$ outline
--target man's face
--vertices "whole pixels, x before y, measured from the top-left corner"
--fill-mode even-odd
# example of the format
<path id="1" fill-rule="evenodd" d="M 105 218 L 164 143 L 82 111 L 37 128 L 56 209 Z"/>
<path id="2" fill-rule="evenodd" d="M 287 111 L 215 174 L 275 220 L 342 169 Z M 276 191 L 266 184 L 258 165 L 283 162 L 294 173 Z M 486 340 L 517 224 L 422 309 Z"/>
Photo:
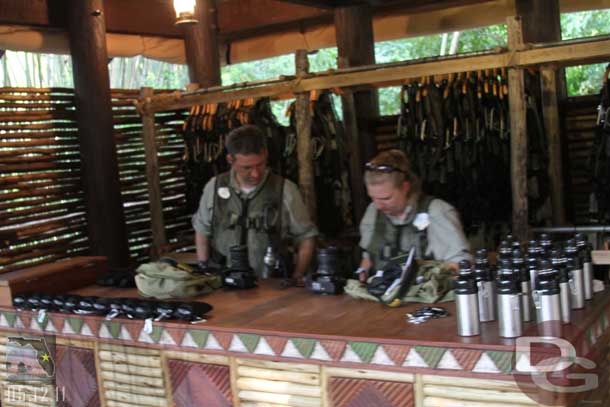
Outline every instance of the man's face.
<path id="1" fill-rule="evenodd" d="M 267 159 L 268 155 L 267 150 L 259 154 L 249 154 L 245 155 L 241 154 L 236 154 L 235 156 L 229 155 L 227 157 L 228 162 L 230 163 L 236 175 L 237 180 L 240 186 L 248 188 L 249 187 L 255 187 L 262 181 L 267 165 Z"/>
<path id="2" fill-rule="evenodd" d="M 392 182 L 387 181 L 379 184 L 369 185 L 366 186 L 368 194 L 378 210 L 389 216 L 398 217 L 402 215 L 407 205 L 407 194 L 411 184 L 407 181 L 403 182 L 400 187 L 396 187 Z"/>

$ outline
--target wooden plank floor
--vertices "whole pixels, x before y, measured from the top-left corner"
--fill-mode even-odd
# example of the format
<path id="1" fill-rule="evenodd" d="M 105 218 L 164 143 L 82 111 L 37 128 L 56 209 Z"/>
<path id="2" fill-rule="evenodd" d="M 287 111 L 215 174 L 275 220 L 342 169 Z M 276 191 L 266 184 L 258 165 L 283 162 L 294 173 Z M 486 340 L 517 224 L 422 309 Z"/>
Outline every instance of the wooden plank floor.
<path id="1" fill-rule="evenodd" d="M 427 304 L 410 304 L 397 308 L 390 308 L 374 302 L 354 299 L 346 295 L 332 296 L 316 295 L 302 288 L 280 289 L 278 281 L 264 281 L 259 288 L 247 290 L 232 290 L 222 289 L 195 300 L 204 301 L 214 306 L 206 326 L 230 330 L 272 333 L 297 334 L 301 336 L 355 338 L 360 340 L 373 339 L 384 342 L 399 342 L 405 344 L 433 344 L 437 346 L 455 346 L 480 349 L 513 349 L 515 340 L 499 338 L 497 322 L 483 323 L 480 337 L 461 337 L 456 334 L 455 306 L 453 302 L 440 304 L 451 313 L 450 317 L 429 321 L 418 326 L 406 323 L 405 314 Z M 564 325 L 562 336 L 569 340 L 582 335 L 606 307 L 610 299 L 610 293 L 606 292 L 598 294 L 583 310 L 573 311 L 573 324 Z M 136 289 L 120 289 L 91 286 L 72 292 L 77 294 L 107 297 L 138 297 Z M 525 325 L 524 331 L 531 335 L 536 334 L 536 327 L 530 323 Z"/>

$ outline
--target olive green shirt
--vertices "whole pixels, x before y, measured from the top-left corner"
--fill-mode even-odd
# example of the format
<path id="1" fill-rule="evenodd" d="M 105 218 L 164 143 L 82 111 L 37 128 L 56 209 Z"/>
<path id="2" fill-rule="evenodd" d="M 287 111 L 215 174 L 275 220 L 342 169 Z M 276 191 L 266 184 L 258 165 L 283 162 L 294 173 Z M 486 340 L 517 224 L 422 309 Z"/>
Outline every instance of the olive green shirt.
<path id="1" fill-rule="evenodd" d="M 297 186 L 289 180 L 284 179 L 284 186 L 282 200 L 282 238 L 290 238 L 296 245 L 304 240 L 315 237 L 319 234 L 315 224 L 310 220 L 308 212 Z M 216 177 L 213 177 L 206 185 L 203 192 L 197 212 L 192 216 L 192 225 L 196 232 L 202 235 L 212 237 L 212 215 L 214 204 L 214 198 Z M 242 192 L 235 178 L 234 171 L 230 171 L 230 192 L 247 198 L 257 193 L 266 181 L 270 171 L 268 169 L 260 184 L 250 192 L 246 194 Z"/>
<path id="2" fill-rule="evenodd" d="M 426 255 L 431 256 L 436 260 L 448 262 L 458 262 L 464 259 L 472 260 L 468 242 L 463 231 L 457 210 L 450 204 L 440 199 L 433 199 L 430 203 L 428 209 L 427 246 Z M 405 217 L 401 219 L 388 216 L 378 211 L 372 202 L 368 207 L 360 223 L 360 232 L 361 236 L 360 247 L 364 249 L 370 245 L 374 232 L 376 216 L 387 216 L 391 223 L 395 225 L 406 225 L 413 222 L 417 209 L 409 206 L 405 209 Z M 415 231 L 405 231 L 402 236 L 401 245 L 401 250 L 408 250 L 408 242 L 413 240 L 408 237 L 408 233 L 415 233 Z M 366 251 L 363 256 L 368 257 Z"/>

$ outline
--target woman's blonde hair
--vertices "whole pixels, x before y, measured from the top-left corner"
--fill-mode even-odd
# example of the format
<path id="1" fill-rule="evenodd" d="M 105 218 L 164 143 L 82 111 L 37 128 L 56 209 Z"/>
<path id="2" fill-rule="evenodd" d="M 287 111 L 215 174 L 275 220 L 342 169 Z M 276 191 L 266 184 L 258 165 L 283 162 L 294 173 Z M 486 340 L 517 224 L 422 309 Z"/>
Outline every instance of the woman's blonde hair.
<path id="1" fill-rule="evenodd" d="M 408 195 L 410 200 L 418 197 L 421 191 L 421 183 L 419 178 L 413 171 L 406 155 L 401 151 L 397 149 L 392 149 L 381 152 L 365 165 L 364 181 L 366 185 L 376 185 L 389 182 L 398 188 L 406 181 L 410 182 L 410 187 Z"/>

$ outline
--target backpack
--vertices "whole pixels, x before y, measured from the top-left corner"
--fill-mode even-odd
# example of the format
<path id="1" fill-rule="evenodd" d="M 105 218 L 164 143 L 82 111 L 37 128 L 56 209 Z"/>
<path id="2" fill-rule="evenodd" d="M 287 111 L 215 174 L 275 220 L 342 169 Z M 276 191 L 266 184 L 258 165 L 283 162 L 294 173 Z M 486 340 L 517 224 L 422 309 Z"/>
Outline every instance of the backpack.
<path id="1" fill-rule="evenodd" d="M 209 293 L 222 286 L 222 279 L 220 275 L 211 273 L 199 274 L 185 271 L 169 264 L 165 262 L 153 262 L 140 265 L 136 271 L 135 281 L 140 295 L 160 299 L 182 298 L 195 297 Z"/>

